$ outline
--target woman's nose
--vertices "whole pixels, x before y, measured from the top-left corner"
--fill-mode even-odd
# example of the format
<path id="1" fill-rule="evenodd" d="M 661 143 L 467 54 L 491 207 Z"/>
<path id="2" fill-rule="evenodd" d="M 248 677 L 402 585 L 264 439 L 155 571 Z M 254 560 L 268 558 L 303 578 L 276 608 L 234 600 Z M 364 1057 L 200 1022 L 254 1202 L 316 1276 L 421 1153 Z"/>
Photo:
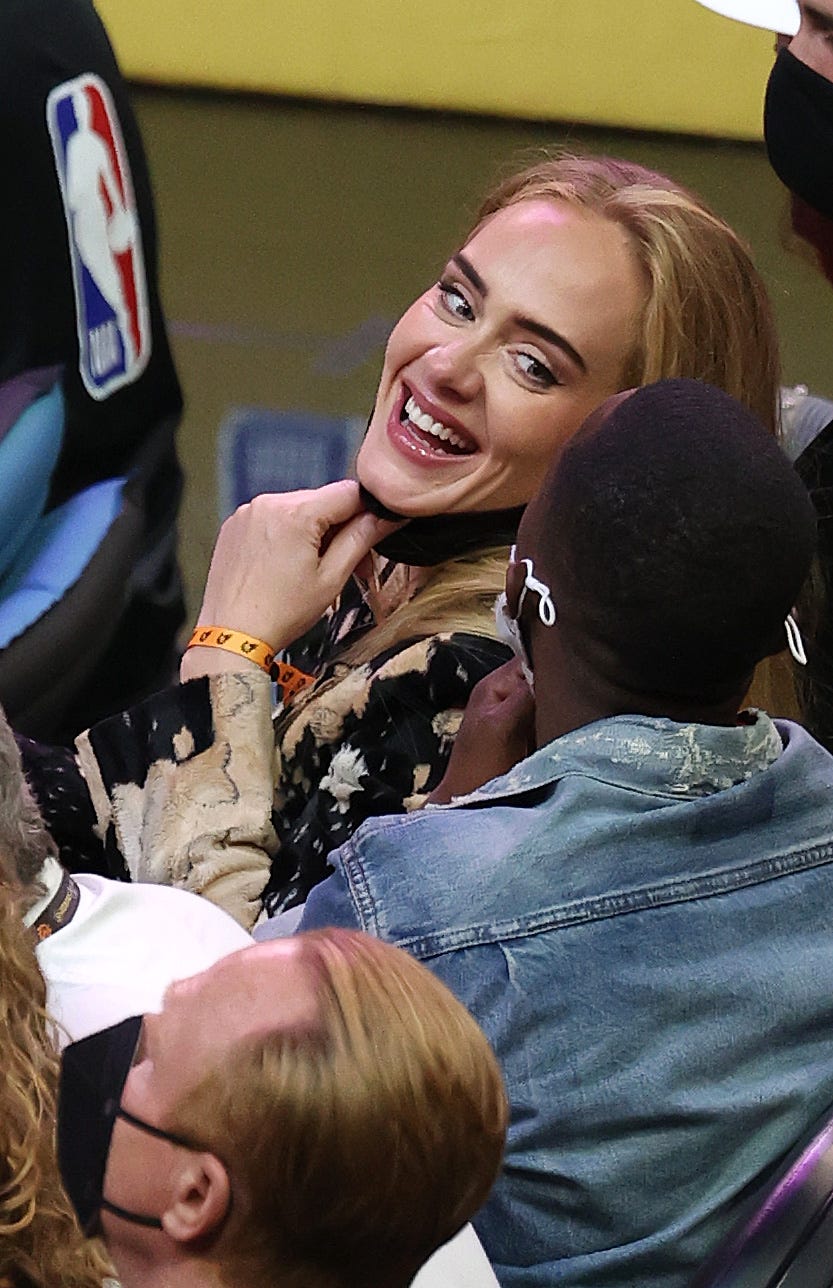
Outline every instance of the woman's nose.
<path id="1" fill-rule="evenodd" d="M 478 394 L 482 385 L 481 356 L 478 345 L 472 340 L 460 337 L 448 343 L 436 346 L 428 355 L 428 371 L 438 393 L 455 396 L 462 400 L 470 400 Z"/>

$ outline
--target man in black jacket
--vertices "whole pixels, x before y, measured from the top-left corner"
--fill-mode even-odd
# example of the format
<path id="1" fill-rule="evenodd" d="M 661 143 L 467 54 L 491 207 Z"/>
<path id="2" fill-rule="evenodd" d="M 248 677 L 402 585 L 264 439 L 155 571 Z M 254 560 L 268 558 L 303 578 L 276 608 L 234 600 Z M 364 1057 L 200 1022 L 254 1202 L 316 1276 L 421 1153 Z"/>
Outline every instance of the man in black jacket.
<path id="1" fill-rule="evenodd" d="M 80 724 L 125 702 L 161 676 L 184 613 L 175 550 L 175 523 L 182 483 L 173 437 L 182 411 L 181 393 L 167 340 L 158 292 L 156 231 L 152 193 L 138 125 L 107 34 L 90 0 L 4 0 L 0 8 L 0 173 L 4 175 L 0 225 L 0 436 L 27 400 L 61 371 L 66 411 L 62 448 L 51 482 L 50 508 L 99 480 L 125 475 L 146 516 L 143 552 L 128 589 L 126 609 L 111 649 L 96 672 L 95 691 L 82 694 L 66 722 Z"/>

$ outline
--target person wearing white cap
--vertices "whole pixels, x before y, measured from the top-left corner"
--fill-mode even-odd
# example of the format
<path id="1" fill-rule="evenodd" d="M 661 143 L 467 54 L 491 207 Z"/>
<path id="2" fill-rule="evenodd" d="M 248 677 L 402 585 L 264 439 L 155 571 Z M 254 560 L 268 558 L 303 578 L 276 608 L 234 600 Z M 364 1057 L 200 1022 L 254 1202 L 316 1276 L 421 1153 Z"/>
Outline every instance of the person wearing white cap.
<path id="1" fill-rule="evenodd" d="M 777 33 L 783 38 L 767 86 L 764 115 L 764 134 L 770 161 L 782 182 L 803 202 L 828 220 L 833 220 L 833 32 L 833 0 L 713 0 L 697 0 L 703 6 L 715 12 Z M 817 248 L 826 274 L 833 281 L 833 254 L 818 245 L 819 236 L 810 236 L 800 222 L 796 230 Z"/>
<path id="2" fill-rule="evenodd" d="M 703 6 L 719 14 L 745 22 L 749 24 L 791 36 L 795 35 L 799 28 L 801 18 L 798 0 L 698 0 Z"/>
<path id="3" fill-rule="evenodd" d="M 697 0 L 709 10 L 779 33 L 778 52 L 768 81 L 764 113 L 764 133 L 770 164 L 791 194 L 791 219 L 793 230 L 813 248 L 820 269 L 833 286 L 833 0 Z M 813 496 L 819 519 L 819 566 L 815 584 L 815 600 L 803 623 L 809 663 L 800 680 L 803 722 L 828 749 L 833 749 L 833 497 L 833 421 L 814 437 L 798 458 L 795 466 Z"/>

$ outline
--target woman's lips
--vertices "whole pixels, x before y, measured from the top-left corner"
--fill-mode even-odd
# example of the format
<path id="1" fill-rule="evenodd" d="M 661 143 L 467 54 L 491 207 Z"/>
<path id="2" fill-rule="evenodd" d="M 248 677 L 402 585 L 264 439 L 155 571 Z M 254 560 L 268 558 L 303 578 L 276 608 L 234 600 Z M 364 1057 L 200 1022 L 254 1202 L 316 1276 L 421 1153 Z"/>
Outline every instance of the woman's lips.
<path id="1" fill-rule="evenodd" d="M 397 448 L 411 459 L 415 458 L 426 465 L 442 465 L 472 455 L 478 450 L 476 442 L 455 422 L 452 426 L 435 416 L 433 406 L 429 409 L 421 404 L 418 396 L 414 394 L 405 386 L 388 422 L 388 437 Z"/>

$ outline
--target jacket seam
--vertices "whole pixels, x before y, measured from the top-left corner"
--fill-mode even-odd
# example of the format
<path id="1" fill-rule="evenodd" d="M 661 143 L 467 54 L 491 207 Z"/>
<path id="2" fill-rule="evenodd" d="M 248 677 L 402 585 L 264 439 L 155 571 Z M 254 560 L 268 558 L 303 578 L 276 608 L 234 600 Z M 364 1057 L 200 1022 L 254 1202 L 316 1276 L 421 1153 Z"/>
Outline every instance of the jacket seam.
<path id="1" fill-rule="evenodd" d="M 521 925 L 517 918 L 433 934 L 396 937 L 395 944 L 423 960 L 463 949 L 504 943 L 544 933 L 702 899 L 716 897 L 829 864 L 833 861 L 833 844 L 828 843 L 761 860 L 726 872 L 707 873 L 610 895 L 601 895 L 574 901 L 524 918 Z M 374 925 L 379 926 L 368 893 L 367 903 Z M 366 871 L 362 865 L 362 877 L 367 891 Z"/>

